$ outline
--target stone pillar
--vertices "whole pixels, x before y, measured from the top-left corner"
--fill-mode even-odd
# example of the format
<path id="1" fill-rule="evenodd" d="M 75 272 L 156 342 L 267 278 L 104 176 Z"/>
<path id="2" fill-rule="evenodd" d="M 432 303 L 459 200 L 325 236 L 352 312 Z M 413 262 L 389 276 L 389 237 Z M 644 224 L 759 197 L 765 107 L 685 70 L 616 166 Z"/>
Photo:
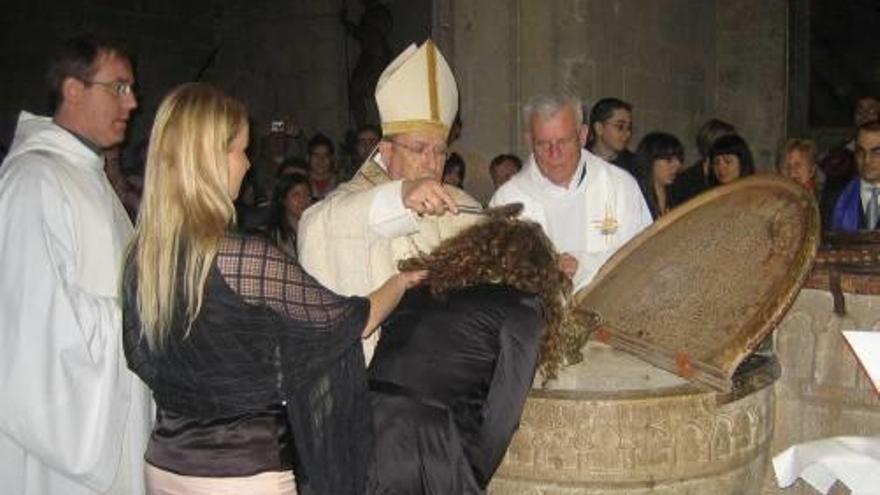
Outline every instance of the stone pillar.
<path id="1" fill-rule="evenodd" d="M 677 135 L 685 145 L 689 164 L 696 156 L 694 136 L 697 129 L 707 118 L 716 117 L 733 122 L 753 148 L 759 169 L 770 169 L 777 144 L 784 138 L 785 121 L 787 8 L 785 2 L 694 0 L 651 2 L 628 0 L 489 0 L 478 2 L 463 0 L 435 0 L 433 29 L 459 80 L 465 126 L 460 146 L 486 159 L 504 151 L 516 151 L 525 159 L 529 150 L 523 141 L 518 108 L 533 94 L 567 91 L 592 102 L 611 95 L 633 103 L 635 127 L 631 150 L 649 131 L 662 130 Z M 466 187 L 483 199 L 492 191 L 486 173 L 470 168 Z"/>
<path id="2" fill-rule="evenodd" d="M 129 124 L 127 145 L 131 148 L 148 137 L 155 111 L 160 101 L 172 87 L 194 78 L 217 44 L 216 32 L 222 10 L 218 2 L 198 0 L 184 2 L 167 0 L 110 2 L 89 0 L 62 1 L 47 0 L 38 2 L 23 1 L 5 2 L 3 8 L 3 39 L 0 43 L 0 64 L 4 69 L 0 84 L 0 143 L 9 146 L 19 111 L 24 110 L 44 115 L 48 113 L 45 74 L 51 57 L 58 43 L 72 36 L 91 33 L 122 43 L 135 59 L 136 90 L 139 106 Z"/>
<path id="3" fill-rule="evenodd" d="M 339 143 L 349 127 L 345 56 L 344 33 L 338 17 L 341 2 L 287 2 L 279 0 L 256 0 L 252 2 L 226 2 L 223 21 L 218 33 L 222 42 L 217 62 L 208 77 L 247 103 L 253 120 L 261 126 L 257 131 L 266 132 L 270 120 L 293 114 L 309 135 L 320 130 Z M 356 43 L 349 41 L 350 50 L 354 50 Z"/>
<path id="4" fill-rule="evenodd" d="M 717 59 L 717 73 L 718 81 L 714 104 L 717 114 L 734 123 L 751 147 L 757 170 L 774 171 L 777 148 L 786 140 L 787 80 L 787 50 L 788 2 L 768 2 L 760 0 L 742 0 L 735 2 L 718 2 L 716 27 Z"/>
<path id="5" fill-rule="evenodd" d="M 524 159 L 530 150 L 523 140 L 519 109 L 528 98 L 539 93 L 567 92 L 578 95 L 590 103 L 607 96 L 619 97 L 634 104 L 636 129 L 632 149 L 644 133 L 659 129 L 675 133 L 692 152 L 693 133 L 702 121 L 713 114 L 715 36 L 714 32 L 715 2 L 647 2 L 591 0 L 556 0 L 545 2 L 530 0 L 473 2 L 457 0 L 437 0 L 434 7 L 434 30 L 454 69 L 461 88 L 461 103 L 465 124 L 461 145 L 486 159 L 503 152 L 516 152 Z M 468 189 L 485 199 L 492 190 L 486 171 L 469 171 Z"/>
<path id="6" fill-rule="evenodd" d="M 459 86 L 461 115 L 464 125 L 461 139 L 452 148 L 462 154 L 467 164 L 466 189 L 480 200 L 487 201 L 493 191 L 488 171 L 488 163 L 494 155 L 520 151 L 517 110 L 520 101 L 518 67 L 518 25 L 520 17 L 520 1 L 490 0 L 476 2 L 454 1 L 434 1 L 433 35 L 452 66 Z"/>

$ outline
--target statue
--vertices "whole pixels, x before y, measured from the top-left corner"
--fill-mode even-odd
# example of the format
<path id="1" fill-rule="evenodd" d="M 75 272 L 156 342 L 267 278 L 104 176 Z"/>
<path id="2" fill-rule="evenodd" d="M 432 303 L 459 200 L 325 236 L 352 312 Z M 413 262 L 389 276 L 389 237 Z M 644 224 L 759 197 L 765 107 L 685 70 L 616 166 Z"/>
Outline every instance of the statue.
<path id="1" fill-rule="evenodd" d="M 340 20 L 347 34 L 357 40 L 360 45 L 360 52 L 354 69 L 349 76 L 349 101 L 350 111 L 354 118 L 356 127 L 379 121 L 378 112 L 373 97 L 376 84 L 381 73 L 390 62 L 392 53 L 387 40 L 393 25 L 393 20 L 390 10 L 378 0 L 362 0 L 364 11 L 357 25 L 348 19 L 346 6 L 340 13 Z"/>

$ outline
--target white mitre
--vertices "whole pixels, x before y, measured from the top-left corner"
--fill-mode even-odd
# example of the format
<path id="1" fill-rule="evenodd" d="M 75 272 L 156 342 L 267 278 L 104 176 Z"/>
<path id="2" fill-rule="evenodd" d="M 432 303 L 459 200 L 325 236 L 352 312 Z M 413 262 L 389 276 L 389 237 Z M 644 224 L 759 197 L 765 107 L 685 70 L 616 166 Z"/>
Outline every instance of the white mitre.
<path id="1" fill-rule="evenodd" d="M 458 109 L 458 91 L 456 82 L 449 65 L 432 40 L 428 39 L 419 48 L 412 44 L 390 63 L 380 76 L 376 87 L 375 96 L 381 119 L 383 134 L 387 136 L 401 133 L 420 132 L 438 132 L 446 139 Z"/>

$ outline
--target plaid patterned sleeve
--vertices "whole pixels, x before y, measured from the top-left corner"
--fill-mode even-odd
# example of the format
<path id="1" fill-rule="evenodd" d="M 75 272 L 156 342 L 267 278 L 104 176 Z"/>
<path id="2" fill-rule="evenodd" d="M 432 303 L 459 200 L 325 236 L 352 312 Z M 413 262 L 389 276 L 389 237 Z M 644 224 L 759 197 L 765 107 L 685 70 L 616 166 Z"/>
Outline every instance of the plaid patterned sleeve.
<path id="1" fill-rule="evenodd" d="M 264 305 L 298 323 L 312 328 L 326 328 L 335 326 L 350 317 L 357 300 L 362 298 L 343 297 L 329 290 L 303 270 L 296 260 L 288 256 L 264 237 L 233 235 L 226 236 L 220 244 L 217 259 L 217 266 L 226 283 L 249 304 Z"/>

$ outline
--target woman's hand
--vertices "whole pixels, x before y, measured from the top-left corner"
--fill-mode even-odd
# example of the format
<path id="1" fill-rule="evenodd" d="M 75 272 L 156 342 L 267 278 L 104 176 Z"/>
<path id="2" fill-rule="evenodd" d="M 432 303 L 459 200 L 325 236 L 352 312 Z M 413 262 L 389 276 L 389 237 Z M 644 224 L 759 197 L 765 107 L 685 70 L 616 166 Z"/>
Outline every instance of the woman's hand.
<path id="1" fill-rule="evenodd" d="M 370 305 L 370 314 L 362 334 L 364 338 L 369 337 L 398 304 L 405 291 L 422 283 L 428 274 L 427 269 L 401 272 L 392 276 L 381 286 L 369 295 Z"/>

